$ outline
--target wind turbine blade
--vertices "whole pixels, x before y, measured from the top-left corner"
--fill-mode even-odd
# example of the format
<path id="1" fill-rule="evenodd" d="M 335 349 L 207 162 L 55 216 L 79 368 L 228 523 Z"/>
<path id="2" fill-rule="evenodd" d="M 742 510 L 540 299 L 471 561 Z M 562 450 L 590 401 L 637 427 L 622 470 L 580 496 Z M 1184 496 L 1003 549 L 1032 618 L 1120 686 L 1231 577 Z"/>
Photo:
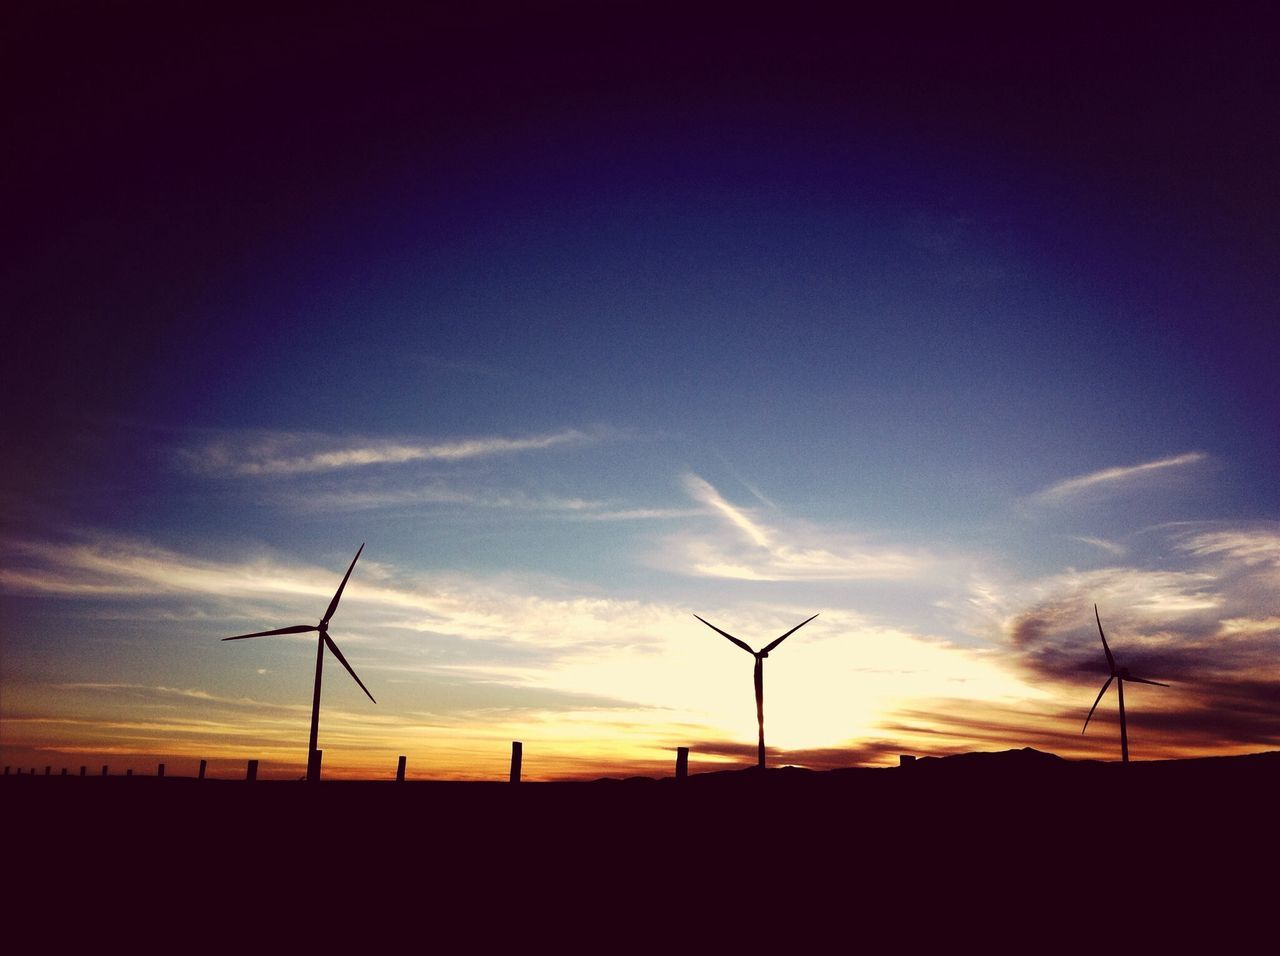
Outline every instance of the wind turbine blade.
<path id="1" fill-rule="evenodd" d="M 1127 681 L 1153 685 L 1155 686 L 1168 687 L 1168 684 L 1158 682 L 1146 679 L 1139 678 L 1131 676 L 1128 676 L 1124 679 Z"/>
<path id="2" fill-rule="evenodd" d="M 1114 679 L 1114 675 L 1109 677 L 1102 687 L 1090 710 L 1082 729 L 1082 735 L 1083 735 L 1094 712 L 1103 695 Z"/>
<path id="3" fill-rule="evenodd" d="M 320 630 L 317 626 L 311 625 L 297 625 L 282 628 L 224 638 L 223 641 L 227 641 L 266 636 L 312 632 Z"/>
<path id="4" fill-rule="evenodd" d="M 816 614 L 793 628 L 766 646 L 760 653 L 767 654 L 783 642 L 788 637 L 798 629 L 811 621 L 820 615 Z"/>
<path id="5" fill-rule="evenodd" d="M 1107 659 L 1113 676 L 1116 670 L 1116 666 L 1114 658 L 1107 644 L 1098 613 L 1097 605 L 1095 603 L 1095 616 Z"/>
<path id="6" fill-rule="evenodd" d="M 363 542 L 358 551 L 328 607 L 327 611 L 322 619 L 322 623 L 327 624 L 336 610 L 346 584 L 359 557 L 365 544 Z"/>
<path id="7" fill-rule="evenodd" d="M 339 661 L 348 671 L 356 682 L 371 700 L 376 704 L 376 701 L 355 672 L 336 645 L 326 632 L 323 637 L 326 645 Z"/>
<path id="8" fill-rule="evenodd" d="M 741 648 L 754 655 L 755 652 L 748 644 L 704 620 L 699 615 L 693 614 L 696 618 Z"/>

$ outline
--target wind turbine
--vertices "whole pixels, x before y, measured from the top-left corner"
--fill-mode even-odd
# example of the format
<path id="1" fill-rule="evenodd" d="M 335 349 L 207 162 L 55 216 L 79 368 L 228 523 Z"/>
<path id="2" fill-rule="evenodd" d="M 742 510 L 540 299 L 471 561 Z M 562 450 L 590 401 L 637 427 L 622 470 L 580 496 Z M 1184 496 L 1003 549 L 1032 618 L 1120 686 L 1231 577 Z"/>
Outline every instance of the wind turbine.
<path id="1" fill-rule="evenodd" d="M 1097 605 L 1095 603 L 1095 616 L 1110 670 L 1110 675 L 1102 687 L 1090 710 L 1082 729 L 1083 735 L 1095 709 L 1113 680 L 1117 682 L 1119 705 L 1122 757 L 1124 763 L 1129 763 L 1126 716 L 1125 712 L 1123 686 L 1126 680 L 1133 682 L 1165 687 L 1170 685 L 1134 676 L 1125 668 L 1117 667 L 1116 662 L 1107 644 L 1098 613 Z"/>
<path id="2" fill-rule="evenodd" d="M 313 783 L 320 780 L 320 768 L 317 756 L 318 726 L 322 670 L 326 645 L 371 700 L 377 703 L 328 633 L 328 624 L 336 610 L 344 589 L 364 546 L 363 542 L 318 625 L 297 625 L 225 638 L 224 642 L 264 636 L 303 633 L 315 631 L 319 633 L 315 675 L 307 771 L 307 781 Z"/>
<path id="3" fill-rule="evenodd" d="M 748 644 L 715 626 L 695 614 L 696 618 L 755 657 L 754 682 L 759 730 L 758 749 L 758 768 L 762 770 L 766 767 L 765 751 L 763 697 L 763 662 L 775 648 L 794 632 L 818 616 L 816 614 L 797 625 L 773 641 L 758 652 L 753 650 Z"/>

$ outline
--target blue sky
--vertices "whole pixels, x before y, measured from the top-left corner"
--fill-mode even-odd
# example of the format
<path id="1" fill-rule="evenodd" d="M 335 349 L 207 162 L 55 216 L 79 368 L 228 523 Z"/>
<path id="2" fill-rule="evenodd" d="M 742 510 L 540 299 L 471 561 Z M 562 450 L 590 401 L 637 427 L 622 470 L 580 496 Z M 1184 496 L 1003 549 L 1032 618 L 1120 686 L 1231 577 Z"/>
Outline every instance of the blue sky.
<path id="1" fill-rule="evenodd" d="M 18 331 L 5 368 L 18 398 L 5 477 L 5 759 L 118 752 L 125 761 L 259 753 L 286 774 L 302 763 L 311 665 L 305 636 L 220 645 L 219 636 L 317 618 L 359 543 L 368 542 L 335 622 L 335 637 L 380 702 L 376 708 L 331 666 L 320 730 L 332 768 L 362 774 L 410 748 L 424 773 L 468 777 L 500 772 L 505 742 L 523 736 L 533 776 L 657 771 L 683 743 L 703 762 L 749 760 L 754 728 L 746 657 L 693 619 L 694 612 L 755 644 L 823 611 L 769 660 L 767 705 L 779 759 L 816 766 L 889 761 L 898 753 L 1031 745 L 1077 755 L 1112 756 L 1115 726 L 1078 733 L 1102 657 L 1090 615 L 1097 601 L 1117 645 L 1176 688 L 1133 695 L 1132 743 L 1148 756 L 1274 747 L 1280 508 L 1274 479 L 1277 431 L 1274 124 L 1266 124 L 1276 77 L 1246 17 L 990 20 L 685 19 L 679 31 L 568 6 L 540 19 L 509 12 L 415 20 L 274 17 L 194 26 L 145 8 L 104 28 L 29 22 L 28 90 L 14 125 L 22 248 L 5 266 L 6 309 Z"/>

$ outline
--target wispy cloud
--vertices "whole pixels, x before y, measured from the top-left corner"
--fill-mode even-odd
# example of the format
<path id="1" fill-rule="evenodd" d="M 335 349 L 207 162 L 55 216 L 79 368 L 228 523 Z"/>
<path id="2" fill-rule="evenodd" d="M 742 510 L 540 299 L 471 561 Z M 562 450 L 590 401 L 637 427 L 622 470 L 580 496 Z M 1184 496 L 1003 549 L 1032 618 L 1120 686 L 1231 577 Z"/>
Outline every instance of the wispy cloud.
<path id="1" fill-rule="evenodd" d="M 310 707 L 306 704 L 279 704 L 247 697 L 231 697 L 219 695 L 200 688 L 174 688 L 161 685 L 152 685 L 121 683 L 82 682 L 51 683 L 49 687 L 57 690 L 92 691 L 107 693 L 125 693 L 162 698 L 188 698 L 208 703 L 256 709 L 267 709 L 309 713 Z"/>
<path id="2" fill-rule="evenodd" d="M 1029 499 L 1043 505 L 1061 504 L 1084 495 L 1112 493 L 1139 488 L 1146 480 L 1180 469 L 1206 461 L 1210 456 L 1202 452 L 1195 451 L 1134 465 L 1107 468 L 1063 480 L 1033 494 Z"/>
<path id="3" fill-rule="evenodd" d="M 428 508 L 437 505 L 458 506 L 488 510 L 501 510 L 587 521 L 640 521 L 682 518 L 701 513 L 696 509 L 637 507 L 620 501 L 533 494 L 520 490 L 491 490 L 457 486 L 441 480 L 431 480 L 407 486 L 350 487 L 282 492 L 272 499 L 284 507 L 305 511 L 342 512 Z"/>
<path id="4" fill-rule="evenodd" d="M 1112 541 L 1098 537 L 1086 536 L 1072 536 L 1072 540 L 1087 544 L 1104 551 L 1114 556 L 1120 557 L 1126 554 L 1127 550 L 1124 546 Z"/>
<path id="5" fill-rule="evenodd" d="M 599 511 L 606 507 L 606 503 L 589 499 L 531 495 L 522 491 L 498 492 L 456 487 L 441 481 L 431 481 L 408 487 L 382 488 L 345 488 L 282 494 L 282 502 L 299 508 L 326 511 L 355 511 L 437 505 L 460 505 L 479 508 L 572 513 Z"/>
<path id="6" fill-rule="evenodd" d="M 487 436 L 445 441 L 400 440 L 302 433 L 255 433 L 227 436 L 178 450 L 176 459 L 185 469 L 204 475 L 246 477 L 277 477 L 320 473 L 380 465 L 394 465 L 412 462 L 453 462 L 581 444 L 600 438 L 602 432 L 571 429 L 519 437 Z"/>
<path id="7" fill-rule="evenodd" d="M 574 516 L 587 521 L 632 521 L 684 519 L 701 514 L 700 510 L 684 508 L 620 508 L 612 509 L 605 507 L 597 511 L 581 511 Z"/>
<path id="8" fill-rule="evenodd" d="M 1273 526 L 1192 532 L 1184 537 L 1180 546 L 1192 554 L 1200 556 L 1219 556 L 1239 561 L 1247 565 L 1280 565 L 1280 528 Z"/>
<path id="9" fill-rule="evenodd" d="M 794 527 L 783 530 L 767 524 L 749 509 L 732 504 L 707 481 L 692 473 L 682 477 L 685 490 L 707 513 L 718 518 L 728 534 L 683 532 L 668 541 L 668 550 L 678 554 L 688 573 L 701 576 L 767 581 L 907 578 L 918 573 L 931 562 L 922 554 L 871 546 L 845 533 Z M 801 541 L 822 537 L 822 546 L 784 543 L 783 538 Z"/>
<path id="10" fill-rule="evenodd" d="M 691 497 L 717 512 L 755 544 L 763 548 L 769 548 L 771 544 L 770 537 L 764 527 L 751 519 L 745 510 L 737 508 L 726 501 L 708 482 L 694 474 L 686 474 L 683 478 L 684 485 Z"/>
<path id="11" fill-rule="evenodd" d="M 242 562 L 219 562 L 193 558 L 143 542 L 117 536 L 103 535 L 75 542 L 15 540 L 5 542 L 13 558 L 0 572 L 0 586 L 15 592 L 79 597 L 108 596 L 131 597 L 186 594 L 225 596 L 252 596 L 266 594 L 319 596 L 332 593 L 332 570 L 286 568 L 266 557 Z"/>
<path id="12" fill-rule="evenodd" d="M 300 621 L 309 621 L 331 596 L 349 555 L 337 557 L 332 567 L 295 564 L 262 553 L 240 560 L 221 561 L 199 558 L 141 541 L 104 534 L 73 542 L 11 540 L 4 542 L 12 560 L 0 570 L 0 587 L 12 593 L 78 598 L 204 602 L 210 613 L 200 620 L 203 631 L 224 620 L 228 626 L 240 621 L 265 598 L 280 606 L 276 614 L 297 614 Z M 536 649 L 543 664 L 570 647 L 598 647 L 604 642 L 651 643 L 672 610 L 658 614 L 642 603 L 596 596 L 554 597 L 537 593 L 531 585 L 514 577 L 483 579 L 454 574 L 402 575 L 378 563 L 366 550 L 358 573 L 343 593 L 343 632 L 383 629 L 454 636 L 470 641 L 491 641 L 503 645 L 503 655 L 512 657 L 512 645 L 524 644 Z"/>

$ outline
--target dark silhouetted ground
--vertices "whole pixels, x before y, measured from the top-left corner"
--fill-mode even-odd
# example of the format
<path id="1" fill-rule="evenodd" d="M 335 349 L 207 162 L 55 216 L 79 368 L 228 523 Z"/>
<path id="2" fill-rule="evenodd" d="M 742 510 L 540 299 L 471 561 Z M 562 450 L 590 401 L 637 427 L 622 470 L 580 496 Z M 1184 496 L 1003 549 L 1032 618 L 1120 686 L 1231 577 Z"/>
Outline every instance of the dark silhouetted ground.
<path id="1" fill-rule="evenodd" d="M 983 931 L 1009 933 L 1005 920 L 1036 920 L 1047 940 L 1126 920 L 1155 921 L 1161 934 L 1190 920 L 1220 920 L 1223 934 L 1263 915 L 1254 896 L 1272 894 L 1276 864 L 1280 754 L 1129 764 L 1075 762 L 1028 750 L 922 759 L 910 767 L 812 772 L 789 768 L 694 775 L 684 782 L 641 779 L 584 783 L 326 782 L 319 784 L 149 778 L 8 777 L 2 780 L 9 913 L 56 911 L 81 914 L 62 929 L 74 934 L 168 918 L 235 939 L 237 926 L 261 942 L 412 931 L 425 940 L 577 941 L 571 949 L 644 940 L 674 942 L 673 933 L 751 940 L 759 933 L 853 941 L 870 932 L 924 939 Z"/>

